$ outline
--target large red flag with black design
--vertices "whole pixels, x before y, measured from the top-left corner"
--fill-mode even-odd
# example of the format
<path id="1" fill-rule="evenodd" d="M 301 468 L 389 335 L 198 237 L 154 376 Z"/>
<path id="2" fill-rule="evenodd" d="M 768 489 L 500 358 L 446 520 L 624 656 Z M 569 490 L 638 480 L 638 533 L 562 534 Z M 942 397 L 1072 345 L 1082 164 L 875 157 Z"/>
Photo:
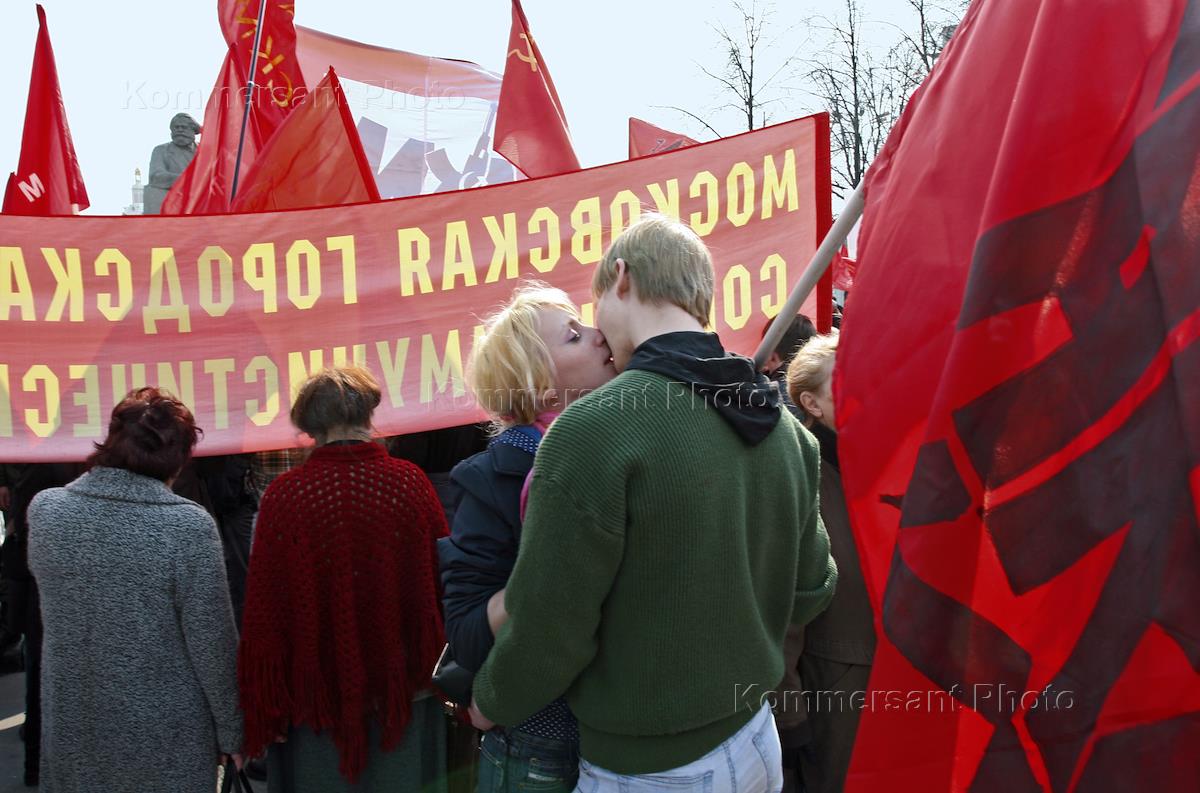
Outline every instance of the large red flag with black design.
<path id="1" fill-rule="evenodd" d="M 835 383 L 843 481 L 881 634 L 846 790 L 851 791 L 1200 791 L 1200 224 L 1200 0 L 976 0 L 936 68 L 912 101 L 869 174 L 854 290 L 847 307 Z"/>
<path id="2" fill-rule="evenodd" d="M 229 49 L 205 109 L 202 137 L 195 157 L 164 198 L 161 213 L 169 215 L 229 212 L 243 119 L 246 115 L 246 88 L 250 71 L 254 70 L 256 88 L 250 104 L 241 156 L 239 178 L 253 162 L 261 148 L 305 94 L 306 88 L 296 54 L 296 35 L 293 22 L 294 4 L 264 0 L 263 28 L 257 53 L 253 51 L 260 3 L 253 0 L 219 0 L 218 17 Z"/>
<path id="3" fill-rule="evenodd" d="M 38 4 L 39 31 L 35 48 L 18 170 L 9 177 L 3 203 L 3 214 L 41 216 L 74 214 L 90 205 L 72 141 L 58 79 L 56 64 L 48 30 L 44 9 Z"/>
<path id="4" fill-rule="evenodd" d="M 495 127 L 494 149 L 528 177 L 539 177 L 579 170 L 579 163 L 573 149 L 563 108 L 543 58 L 531 32 L 519 0 L 512 0 L 512 23 Z"/>
<path id="5" fill-rule="evenodd" d="M 233 212 L 245 212 L 330 206 L 380 200 L 379 193 L 336 73 L 330 68 L 325 78 L 305 98 L 289 116 L 265 145 L 252 166 L 248 168 L 232 206 Z"/>

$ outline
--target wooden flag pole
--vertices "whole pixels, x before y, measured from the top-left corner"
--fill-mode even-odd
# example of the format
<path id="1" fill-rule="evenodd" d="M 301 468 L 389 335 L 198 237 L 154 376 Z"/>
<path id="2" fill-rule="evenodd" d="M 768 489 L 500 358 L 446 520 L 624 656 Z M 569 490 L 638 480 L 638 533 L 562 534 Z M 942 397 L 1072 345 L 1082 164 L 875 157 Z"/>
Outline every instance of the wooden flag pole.
<path id="1" fill-rule="evenodd" d="M 240 165 L 251 105 L 255 89 L 255 77 L 262 32 L 268 0 L 260 0 L 260 5 L 255 32 L 247 86 L 246 99 L 236 155 L 229 200 L 231 206 L 236 194 L 240 169 Z"/>
<path id="2" fill-rule="evenodd" d="M 789 297 L 764 336 L 754 357 L 755 369 L 760 369 L 781 339 L 788 325 L 797 314 L 804 302 L 827 270 L 837 252 L 845 242 L 854 225 L 861 216 L 864 208 L 863 185 L 861 181 L 850 196 L 845 206 L 819 246 Z"/>

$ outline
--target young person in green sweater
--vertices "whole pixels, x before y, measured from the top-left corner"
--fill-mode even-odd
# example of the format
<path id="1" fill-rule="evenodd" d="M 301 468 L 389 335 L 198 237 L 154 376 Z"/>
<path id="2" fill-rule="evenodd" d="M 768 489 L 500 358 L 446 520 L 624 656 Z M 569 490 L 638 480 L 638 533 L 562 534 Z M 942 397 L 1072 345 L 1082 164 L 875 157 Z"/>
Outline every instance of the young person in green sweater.
<path id="1" fill-rule="evenodd" d="M 742 357 L 726 353 L 716 335 L 704 331 L 713 296 L 713 269 L 707 249 L 697 235 L 679 221 L 649 215 L 622 233 L 599 263 L 593 281 L 597 323 L 612 351 L 618 377 L 572 404 L 559 416 L 538 449 L 517 561 L 506 590 L 508 619 L 475 680 L 472 716 L 478 727 L 518 724 L 563 694 L 578 720 L 582 756 L 577 790 L 587 793 L 652 790 L 773 793 L 782 787 L 780 746 L 769 702 L 784 673 L 783 643 L 790 624 L 807 624 L 830 602 L 837 575 L 818 510 L 819 449 L 811 435 L 780 406 L 779 390 Z"/>

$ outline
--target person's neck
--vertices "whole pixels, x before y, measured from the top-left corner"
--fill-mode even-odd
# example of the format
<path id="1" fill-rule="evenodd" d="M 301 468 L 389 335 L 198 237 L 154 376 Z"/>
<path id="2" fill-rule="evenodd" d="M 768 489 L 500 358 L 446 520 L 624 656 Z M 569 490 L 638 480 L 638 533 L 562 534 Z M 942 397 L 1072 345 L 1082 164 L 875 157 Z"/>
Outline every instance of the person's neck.
<path id="1" fill-rule="evenodd" d="M 371 441 L 370 429 L 361 428 L 335 428 L 317 440 L 317 445 L 321 446 L 340 441 Z"/>
<path id="2" fill-rule="evenodd" d="M 631 318 L 629 339 L 634 350 L 646 341 L 657 336 L 675 332 L 705 332 L 703 325 L 687 312 L 674 305 L 655 307 L 655 309 L 635 318 Z"/>

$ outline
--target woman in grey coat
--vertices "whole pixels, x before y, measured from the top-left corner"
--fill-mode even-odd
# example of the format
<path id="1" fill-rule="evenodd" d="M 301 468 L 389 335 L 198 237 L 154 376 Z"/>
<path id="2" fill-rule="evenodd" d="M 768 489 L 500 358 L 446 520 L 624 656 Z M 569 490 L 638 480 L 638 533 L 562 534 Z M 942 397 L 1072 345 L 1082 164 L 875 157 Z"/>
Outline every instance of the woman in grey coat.
<path id="1" fill-rule="evenodd" d="M 77 791 L 214 793 L 221 754 L 238 752 L 242 738 L 241 718 L 237 708 L 236 669 L 237 638 L 220 542 L 213 520 L 197 505 L 172 493 L 167 485 L 190 456 L 199 432 L 187 407 L 156 388 L 134 390 L 114 409 L 107 438 L 89 460 L 92 469 L 69 486 L 42 491 L 29 507 L 29 566 L 39 586 L 44 624 L 42 683 L 43 716 L 41 786 L 47 793 L 73 793 Z"/>

